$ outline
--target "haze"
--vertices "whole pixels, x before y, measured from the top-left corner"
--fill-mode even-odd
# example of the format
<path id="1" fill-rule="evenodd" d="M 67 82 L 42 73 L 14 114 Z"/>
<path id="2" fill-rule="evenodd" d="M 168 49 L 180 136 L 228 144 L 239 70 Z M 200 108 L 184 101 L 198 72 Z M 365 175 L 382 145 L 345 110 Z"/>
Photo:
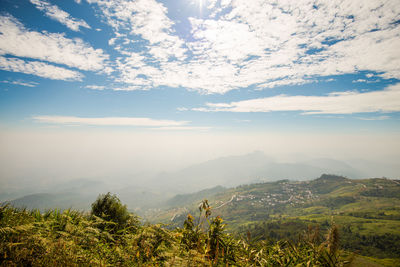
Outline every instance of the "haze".
<path id="1" fill-rule="evenodd" d="M 169 181 L 153 181 L 148 179 L 164 172 L 176 172 L 187 167 L 222 157 L 239 156 L 260 150 L 267 156 L 278 162 L 285 163 L 300 163 L 315 159 L 332 159 L 345 162 L 362 173 L 364 177 L 397 177 L 399 170 L 396 160 L 399 156 L 399 140 L 395 134 L 391 136 L 367 134 L 363 135 L 313 134 L 294 134 L 262 133 L 244 134 L 217 132 L 190 133 L 174 132 L 139 132 L 132 130 L 118 131 L 99 129 L 80 130 L 76 129 L 68 130 L 49 129 L 28 132 L 2 131 L 1 136 L 0 169 L 2 193 L 16 191 L 33 192 L 38 192 L 58 183 L 82 178 L 107 182 L 108 184 L 135 185 L 139 187 L 156 187 L 159 182 L 164 183 Z M 320 166 L 328 171 L 335 170 L 335 165 L 330 166 L 325 164 Z M 256 177 L 272 180 L 282 177 L 267 177 Z M 307 177 L 299 171 L 299 177 L 304 179 L 313 177 Z M 345 175 L 340 169 L 336 167 L 337 173 Z M 189 184 L 191 177 L 185 177 Z M 243 177 L 243 184 L 249 181 Z M 205 184 L 204 187 L 215 186 Z M 194 178 L 199 176 L 193 173 Z M 249 168 L 248 173 L 253 172 Z"/>

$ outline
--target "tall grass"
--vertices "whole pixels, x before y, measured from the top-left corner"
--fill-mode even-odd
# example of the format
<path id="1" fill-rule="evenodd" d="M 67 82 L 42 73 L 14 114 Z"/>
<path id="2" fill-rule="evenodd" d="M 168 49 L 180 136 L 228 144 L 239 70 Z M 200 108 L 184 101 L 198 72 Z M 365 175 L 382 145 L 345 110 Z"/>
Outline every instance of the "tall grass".
<path id="1" fill-rule="evenodd" d="M 324 241 L 319 243 L 319 237 L 316 229 L 310 229 L 300 241 L 296 243 L 283 241 L 272 244 L 252 240 L 250 235 L 243 237 L 235 237 L 225 231 L 225 224 L 221 217 L 211 217 L 211 209 L 205 200 L 199 208 L 200 214 L 197 219 L 189 215 L 182 228 L 169 230 L 162 225 L 154 224 L 127 223 L 121 228 L 110 227 L 116 222 L 107 221 L 100 217 L 71 210 L 60 211 L 54 210 L 43 213 L 5 206 L 0 207 L 0 266 L 342 266 L 346 263 L 340 258 L 337 228 L 333 227 Z"/>

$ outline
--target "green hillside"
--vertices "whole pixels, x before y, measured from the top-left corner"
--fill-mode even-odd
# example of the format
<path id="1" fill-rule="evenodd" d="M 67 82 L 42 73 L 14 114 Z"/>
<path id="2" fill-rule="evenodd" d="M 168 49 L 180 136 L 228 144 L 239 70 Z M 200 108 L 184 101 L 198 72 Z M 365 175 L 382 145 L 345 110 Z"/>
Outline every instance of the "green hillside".
<path id="1" fill-rule="evenodd" d="M 360 254 L 380 258 L 400 258 L 400 181 L 381 178 L 355 180 L 333 175 L 323 175 L 319 178 L 311 181 L 294 182 L 287 180 L 275 182 L 245 185 L 225 190 L 209 197 L 209 202 L 213 209 L 215 214 L 224 218 L 228 224 L 228 230 L 245 234 L 248 230 L 256 239 L 274 241 L 282 239 L 295 240 L 311 225 L 319 225 L 321 232 L 325 233 L 329 225 L 333 222 L 338 225 L 341 233 L 342 247 L 350 251 L 354 251 Z M 174 226 L 180 225 L 188 213 L 196 214 L 197 206 L 200 200 L 183 203 L 179 206 L 149 217 L 151 221 L 161 221 Z"/>

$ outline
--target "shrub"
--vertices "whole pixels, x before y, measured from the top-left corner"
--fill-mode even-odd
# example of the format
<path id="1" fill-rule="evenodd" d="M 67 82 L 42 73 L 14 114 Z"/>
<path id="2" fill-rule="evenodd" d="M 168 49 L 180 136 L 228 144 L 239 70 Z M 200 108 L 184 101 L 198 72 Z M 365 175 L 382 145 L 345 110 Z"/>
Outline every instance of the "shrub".
<path id="1" fill-rule="evenodd" d="M 124 228 L 135 224 L 135 219 L 128 211 L 126 205 L 123 205 L 120 200 L 117 196 L 108 192 L 107 194 L 103 194 L 98 196 L 97 200 L 92 204 L 92 214 L 110 223 L 101 224 L 101 228 L 106 228 L 109 230 L 120 230 Z"/>

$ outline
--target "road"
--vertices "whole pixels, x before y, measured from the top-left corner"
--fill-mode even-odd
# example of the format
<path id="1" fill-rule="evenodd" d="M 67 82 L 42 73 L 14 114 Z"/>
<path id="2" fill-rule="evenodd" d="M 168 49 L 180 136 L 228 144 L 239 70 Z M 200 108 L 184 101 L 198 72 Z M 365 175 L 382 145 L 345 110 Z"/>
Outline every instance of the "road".
<path id="1" fill-rule="evenodd" d="M 233 200 L 236 196 L 236 194 L 235 194 L 233 195 L 232 195 L 231 199 L 228 201 L 215 208 L 213 208 L 213 210 L 218 209 L 226 205 L 227 204 L 228 204 L 233 201 Z"/>

